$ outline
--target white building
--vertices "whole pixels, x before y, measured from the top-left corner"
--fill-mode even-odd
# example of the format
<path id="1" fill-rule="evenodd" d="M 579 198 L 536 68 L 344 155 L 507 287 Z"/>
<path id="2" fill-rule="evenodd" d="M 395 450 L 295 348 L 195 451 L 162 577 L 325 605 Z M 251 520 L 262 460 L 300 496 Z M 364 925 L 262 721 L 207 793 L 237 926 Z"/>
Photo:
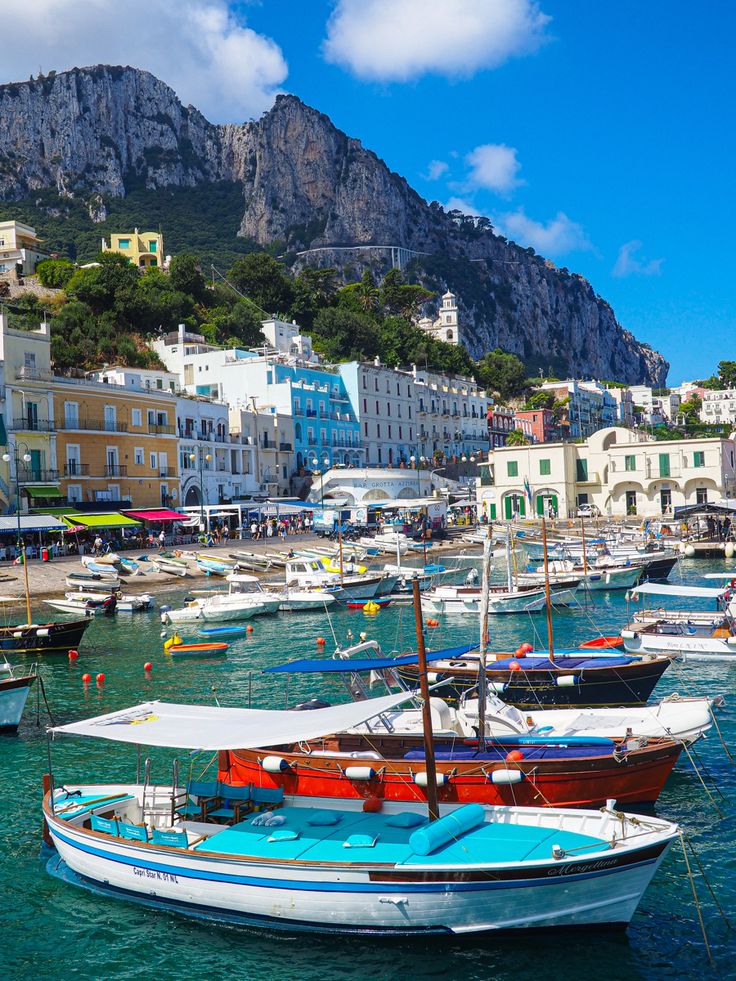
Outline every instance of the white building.
<path id="1" fill-rule="evenodd" d="M 597 382 L 570 379 L 563 381 L 548 381 L 539 386 L 536 391 L 551 392 L 556 400 L 565 403 L 559 422 L 560 428 L 566 431 L 570 438 L 583 438 L 590 435 L 600 429 L 615 425 L 618 420 L 619 412 L 617 403 L 609 391 Z"/>
<path id="2" fill-rule="evenodd" d="M 721 496 L 732 497 L 736 488 L 735 443 L 732 439 L 689 439 L 663 442 L 616 426 L 596 432 L 583 443 L 556 443 L 494 448 L 487 463 L 481 463 L 476 492 L 480 510 L 492 520 L 532 514 L 548 514 L 550 507 L 558 516 L 574 515 L 580 504 L 593 503 L 604 514 L 618 516 L 671 514 L 676 506 L 719 500 Z"/>
<path id="3" fill-rule="evenodd" d="M 187 382 L 185 378 L 185 360 L 195 355 L 221 351 L 219 347 L 209 344 L 202 335 L 188 332 L 183 324 L 180 324 L 177 331 L 165 335 L 150 343 L 150 347 L 159 357 L 169 371 L 177 376 L 182 387 L 186 385 L 192 386 L 192 381 Z"/>
<path id="4" fill-rule="evenodd" d="M 479 450 L 486 452 L 490 445 L 487 416 L 493 400 L 471 379 L 429 371 L 412 366 L 411 373 L 399 373 L 413 377 L 415 385 L 417 431 L 416 438 L 420 458 L 432 459 L 437 451 L 446 457 L 470 455 Z"/>
<path id="5" fill-rule="evenodd" d="M 437 340 L 456 345 L 464 343 L 459 318 L 459 314 L 456 297 L 452 292 L 448 291 L 442 296 L 441 305 L 438 317 L 434 320 L 426 316 L 417 321 L 418 327 Z"/>
<path id="6" fill-rule="evenodd" d="M 90 373 L 90 377 L 101 382 L 136 389 L 153 391 L 177 393 L 180 389 L 179 375 L 168 371 L 139 369 L 120 366 L 111 366 L 100 371 Z"/>
<path id="7" fill-rule="evenodd" d="M 736 424 L 736 390 L 728 389 L 724 390 L 705 390 L 702 399 L 700 414 L 700 421 L 711 424 L 721 424 L 729 426 Z"/>
<path id="8" fill-rule="evenodd" d="M 0 277 L 11 278 L 17 275 L 24 276 L 32 275 L 35 271 L 38 263 L 44 259 L 49 258 L 47 254 L 41 250 L 41 243 L 34 228 L 14 220 L 0 221 Z"/>
<path id="9" fill-rule="evenodd" d="M 681 402 L 681 398 L 678 392 L 674 390 L 664 394 L 655 394 L 650 386 L 638 385 L 629 387 L 635 409 L 639 409 L 642 423 L 653 426 L 664 425 L 676 422 Z"/>
<path id="10" fill-rule="evenodd" d="M 243 445 L 251 447 L 253 455 L 253 466 L 254 486 L 252 493 L 272 497 L 288 495 L 291 491 L 291 477 L 295 468 L 294 435 L 294 418 L 289 414 L 279 413 L 274 406 L 256 406 L 249 409 L 229 408 L 229 421 L 231 437 L 238 437 Z"/>
<path id="11" fill-rule="evenodd" d="M 399 372 L 382 364 L 377 357 L 373 363 L 352 362 L 338 366 L 354 412 L 359 422 L 366 463 L 370 466 L 398 466 L 402 463 L 409 465 L 412 457 L 419 458 L 420 452 L 417 437 L 417 406 L 415 381 L 411 374 Z"/>
<path id="12" fill-rule="evenodd" d="M 311 336 L 301 334 L 301 330 L 295 321 L 290 323 L 274 318 L 262 322 L 262 332 L 268 346 L 275 351 L 286 354 L 291 357 L 308 361 L 318 361 L 317 356 L 313 353 Z"/>

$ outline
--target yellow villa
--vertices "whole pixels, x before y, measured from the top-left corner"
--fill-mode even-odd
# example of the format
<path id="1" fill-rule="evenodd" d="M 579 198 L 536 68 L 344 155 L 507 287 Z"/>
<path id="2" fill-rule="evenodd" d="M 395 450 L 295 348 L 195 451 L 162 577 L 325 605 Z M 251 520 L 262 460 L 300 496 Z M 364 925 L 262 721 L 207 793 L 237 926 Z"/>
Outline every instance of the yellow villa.
<path id="1" fill-rule="evenodd" d="M 164 241 L 162 232 L 140 232 L 137 228 L 131 233 L 111 234 L 109 246 L 103 237 L 102 244 L 102 250 L 116 252 L 128 258 L 131 263 L 139 268 L 143 269 L 154 267 L 166 268 L 167 260 L 164 250 Z"/>
<path id="2" fill-rule="evenodd" d="M 176 400 L 173 394 L 85 379 L 55 377 L 54 383 L 55 426 L 61 490 L 70 504 L 99 505 L 101 510 L 124 507 L 143 508 L 178 505 L 180 495 L 176 427 Z"/>

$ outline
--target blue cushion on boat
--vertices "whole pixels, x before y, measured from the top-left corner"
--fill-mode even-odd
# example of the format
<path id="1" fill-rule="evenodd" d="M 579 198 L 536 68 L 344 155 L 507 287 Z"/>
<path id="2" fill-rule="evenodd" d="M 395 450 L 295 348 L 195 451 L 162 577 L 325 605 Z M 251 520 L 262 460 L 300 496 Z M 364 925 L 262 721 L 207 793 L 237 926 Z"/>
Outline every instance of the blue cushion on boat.
<path id="1" fill-rule="evenodd" d="M 426 819 L 420 814 L 413 812 L 404 811 L 390 816 L 386 818 L 386 825 L 393 827 L 404 828 L 412 828 L 425 823 Z"/>
<path id="2" fill-rule="evenodd" d="M 269 836 L 268 840 L 269 842 L 282 841 L 290 841 L 294 840 L 300 836 L 298 832 L 294 830 L 281 828 L 276 830 Z"/>
<path id="3" fill-rule="evenodd" d="M 321 810 L 310 816 L 307 820 L 306 824 L 313 826 L 329 826 L 337 824 L 340 820 L 341 816 L 338 812 L 327 810 Z"/>
<path id="4" fill-rule="evenodd" d="M 348 848 L 371 848 L 375 846 L 378 836 L 373 836 L 365 834 L 355 834 L 348 837 L 343 843 L 343 847 Z"/>
<path id="5" fill-rule="evenodd" d="M 409 840 L 409 845 L 415 854 L 425 856 L 448 844 L 466 833 L 479 827 L 485 821 L 485 812 L 482 806 L 478 804 L 468 804 L 413 832 Z"/>

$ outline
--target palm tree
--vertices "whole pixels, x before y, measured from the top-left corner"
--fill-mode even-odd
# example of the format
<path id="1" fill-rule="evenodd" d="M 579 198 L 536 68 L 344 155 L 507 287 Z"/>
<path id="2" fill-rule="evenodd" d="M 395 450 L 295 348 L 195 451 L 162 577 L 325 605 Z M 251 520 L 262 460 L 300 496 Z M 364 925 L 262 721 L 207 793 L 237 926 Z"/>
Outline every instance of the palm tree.
<path id="1" fill-rule="evenodd" d="M 524 446 L 529 445 L 530 442 L 528 438 L 521 429 L 516 428 L 508 433 L 506 444 L 508 446 Z"/>

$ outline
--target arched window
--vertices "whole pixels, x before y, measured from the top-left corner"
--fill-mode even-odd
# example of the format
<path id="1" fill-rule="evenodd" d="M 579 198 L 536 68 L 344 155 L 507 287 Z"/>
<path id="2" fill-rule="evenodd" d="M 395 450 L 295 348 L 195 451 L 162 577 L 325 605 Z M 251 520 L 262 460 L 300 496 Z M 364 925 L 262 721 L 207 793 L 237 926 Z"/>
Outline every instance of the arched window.
<path id="1" fill-rule="evenodd" d="M 448 342 L 453 340 L 453 331 L 451 330 L 447 330 L 446 335 L 447 340 Z"/>

